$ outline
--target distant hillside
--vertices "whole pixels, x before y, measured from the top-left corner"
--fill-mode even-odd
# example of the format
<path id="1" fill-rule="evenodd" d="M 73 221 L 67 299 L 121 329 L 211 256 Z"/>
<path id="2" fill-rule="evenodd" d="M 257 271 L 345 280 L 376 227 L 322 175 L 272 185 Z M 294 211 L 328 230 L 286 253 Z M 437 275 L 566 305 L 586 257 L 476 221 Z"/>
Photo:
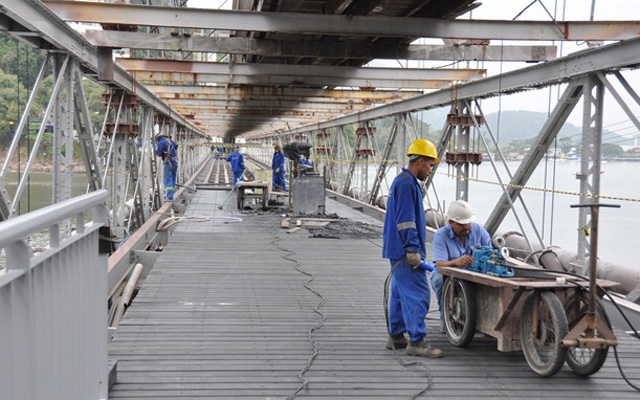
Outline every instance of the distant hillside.
<path id="1" fill-rule="evenodd" d="M 533 139 L 537 136 L 545 123 L 547 119 L 547 114 L 543 112 L 521 111 L 503 111 L 500 115 L 500 123 L 498 127 L 498 113 L 491 113 L 486 115 L 487 121 L 492 131 L 496 136 L 501 144 L 508 144 L 515 140 L 520 140 L 524 141 Z M 442 108 L 422 112 L 423 120 L 431 125 L 432 131 L 439 131 L 442 127 L 446 119 L 448 108 Z M 579 142 L 581 139 L 581 130 L 582 128 L 571 123 L 566 123 L 558 134 L 559 138 L 568 138 L 573 142 Z M 616 133 L 605 130 L 603 134 L 603 142 L 608 143 L 614 143 L 620 145 L 633 144 L 633 140 L 624 138 Z"/>

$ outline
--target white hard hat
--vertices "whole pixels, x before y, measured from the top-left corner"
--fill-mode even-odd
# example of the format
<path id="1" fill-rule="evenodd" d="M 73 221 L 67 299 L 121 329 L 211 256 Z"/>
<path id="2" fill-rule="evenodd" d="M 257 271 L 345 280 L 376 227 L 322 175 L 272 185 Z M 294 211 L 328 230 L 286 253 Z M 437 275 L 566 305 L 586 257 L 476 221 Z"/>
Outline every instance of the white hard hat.
<path id="1" fill-rule="evenodd" d="M 472 222 L 476 219 L 472 209 L 470 205 L 466 201 L 462 200 L 457 200 L 452 202 L 449 206 L 447 218 L 456 222 L 460 224 L 467 224 Z"/>

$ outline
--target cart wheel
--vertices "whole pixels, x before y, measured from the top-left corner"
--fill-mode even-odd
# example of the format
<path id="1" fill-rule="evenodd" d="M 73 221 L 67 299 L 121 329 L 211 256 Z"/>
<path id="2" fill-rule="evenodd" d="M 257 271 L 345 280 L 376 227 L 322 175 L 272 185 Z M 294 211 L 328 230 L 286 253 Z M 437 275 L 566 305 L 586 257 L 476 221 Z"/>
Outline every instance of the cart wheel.
<path id="1" fill-rule="evenodd" d="M 608 347 L 603 349 L 593 349 L 589 348 L 569 347 L 566 362 L 577 375 L 588 376 L 598 372 L 606 360 L 608 352 Z M 580 299 L 579 310 L 575 306 L 576 296 L 575 292 L 569 295 L 565 302 L 564 307 L 569 325 L 569 331 L 577 324 L 588 311 L 588 293 L 583 291 L 579 292 Z M 607 326 L 612 327 L 601 303 L 598 299 L 596 302 L 596 310 L 598 318 L 607 324 Z M 602 337 L 600 333 L 596 330 L 595 337 Z"/>
<path id="2" fill-rule="evenodd" d="M 562 340 L 568 333 L 567 319 L 562 304 L 555 294 L 549 291 L 533 291 L 526 299 L 522 306 L 521 325 L 521 343 L 523 352 L 530 367 L 533 371 L 542 376 L 551 376 L 558 372 L 565 360 L 568 349 L 562 346 Z"/>
<path id="3" fill-rule="evenodd" d="M 442 304 L 444 323 L 446 334 L 450 343 L 458 347 L 466 347 L 472 340 L 475 333 L 477 316 L 475 304 L 475 295 L 473 286 L 468 282 L 460 279 L 448 278 L 444 281 L 442 293 Z"/>

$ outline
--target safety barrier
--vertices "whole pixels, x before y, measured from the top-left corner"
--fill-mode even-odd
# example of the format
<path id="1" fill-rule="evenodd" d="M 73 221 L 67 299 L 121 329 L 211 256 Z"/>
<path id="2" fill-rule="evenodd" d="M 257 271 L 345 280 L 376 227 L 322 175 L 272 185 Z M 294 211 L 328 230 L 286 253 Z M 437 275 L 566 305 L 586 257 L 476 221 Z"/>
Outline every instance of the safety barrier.
<path id="1" fill-rule="evenodd" d="M 80 399 L 104 399 L 108 398 L 107 343 L 107 256 L 99 253 L 99 228 L 107 219 L 107 191 L 102 190 L 58 203 L 0 223 L 0 247 L 6 251 L 6 269 L 0 276 L 0 399 L 38 399 L 57 400 Z M 26 242 L 27 236 L 49 229 L 49 247 L 36 255 Z M 76 230 L 66 238 L 60 238 L 60 226 L 69 220 L 75 221 Z M 85 225 L 85 211 L 92 211 L 92 222 Z"/>

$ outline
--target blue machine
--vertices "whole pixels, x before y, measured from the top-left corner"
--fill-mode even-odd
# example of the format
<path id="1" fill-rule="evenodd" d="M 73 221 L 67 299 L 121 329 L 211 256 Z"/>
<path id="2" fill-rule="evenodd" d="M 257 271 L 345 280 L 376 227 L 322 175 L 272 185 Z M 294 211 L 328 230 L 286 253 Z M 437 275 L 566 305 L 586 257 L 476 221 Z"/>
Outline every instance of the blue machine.
<path id="1" fill-rule="evenodd" d="M 508 254 L 508 252 L 504 252 L 489 246 L 478 246 L 473 253 L 474 259 L 472 266 L 465 268 L 472 271 L 496 276 L 509 277 L 514 276 L 514 270 L 507 265 L 505 257 L 505 253 Z"/>
<path id="2" fill-rule="evenodd" d="M 429 272 L 433 272 L 436 268 L 434 264 L 428 263 L 424 261 L 421 261 L 420 263 L 420 267 L 425 270 Z"/>

